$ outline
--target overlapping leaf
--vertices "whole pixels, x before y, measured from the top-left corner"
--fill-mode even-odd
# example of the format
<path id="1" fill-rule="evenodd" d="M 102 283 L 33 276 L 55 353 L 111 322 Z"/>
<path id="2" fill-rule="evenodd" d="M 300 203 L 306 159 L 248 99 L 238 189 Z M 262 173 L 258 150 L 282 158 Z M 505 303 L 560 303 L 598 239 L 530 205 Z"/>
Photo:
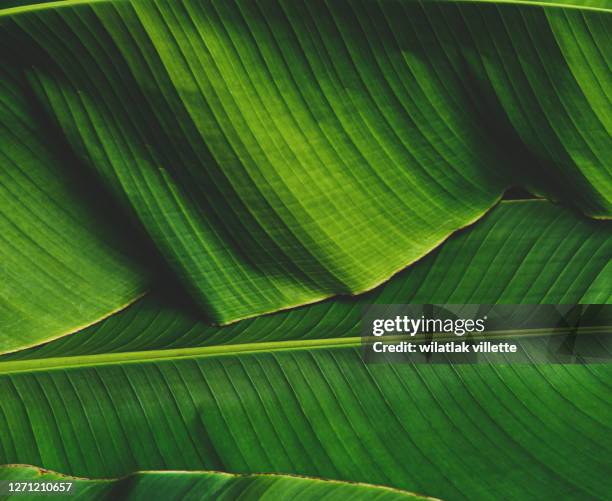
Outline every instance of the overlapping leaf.
<path id="1" fill-rule="evenodd" d="M 22 72 L 33 93 L 83 162 L 91 167 L 122 203 L 136 214 L 167 261 L 210 318 L 223 322 L 314 301 L 333 294 L 365 291 L 431 250 L 453 231 L 481 217 L 508 185 L 519 184 L 571 204 L 596 217 L 609 217 L 611 198 L 609 93 L 609 12 L 605 2 L 578 3 L 567 7 L 542 3 L 367 1 L 195 1 L 112 0 L 91 2 L 65 2 L 3 10 L 0 19 L 4 62 Z"/>
<path id="2" fill-rule="evenodd" d="M 62 151 L 62 142 L 33 119 L 32 107 L 22 89 L 26 84 L 18 76 L 4 71 L 0 78 L 0 353 L 27 347 L 79 330 L 126 306 L 143 294 L 148 280 L 137 261 L 128 259 L 125 246 L 107 220 L 108 210 L 103 215 L 91 209 L 94 196 L 82 185 L 83 178 L 73 172 L 79 167 L 74 158 Z"/>
<path id="3" fill-rule="evenodd" d="M 543 200 L 503 202 L 477 224 L 453 236 L 436 251 L 371 292 L 357 297 L 340 297 L 314 305 L 242 321 L 227 327 L 211 326 L 199 319 L 197 312 L 190 312 L 180 305 L 181 301 L 158 293 L 150 295 L 120 314 L 68 338 L 42 347 L 13 354 L 5 359 L 61 357 L 125 351 L 156 350 L 218 345 L 330 338 L 358 337 L 362 306 L 373 303 L 395 304 L 412 303 L 452 303 L 563 304 L 612 302 L 612 269 L 610 265 L 612 246 L 609 236 L 610 223 L 590 221 Z"/>
<path id="4" fill-rule="evenodd" d="M 381 484 L 448 499 L 484 499 L 493 497 L 586 499 L 603 498 L 612 486 L 608 476 L 612 447 L 609 365 L 455 366 L 363 364 L 356 336 L 360 302 L 401 302 L 431 300 L 464 303 L 487 297 L 502 302 L 525 298 L 532 302 L 609 301 L 607 223 L 585 220 L 543 201 L 503 203 L 479 224 L 452 238 L 437 252 L 361 300 L 337 299 L 220 328 L 205 327 L 179 312 L 167 311 L 144 302 L 86 332 L 21 355 L 26 359 L 0 361 L 0 429 L 0 462 L 34 464 L 79 476 L 101 477 L 118 476 L 142 469 L 209 469 L 243 473 L 278 472 Z"/>
<path id="5" fill-rule="evenodd" d="M 488 499 L 502 492 L 510 498 L 604 499 L 612 487 L 609 476 L 611 452 L 610 365 L 532 366 L 363 365 L 358 348 L 270 349 L 266 351 L 169 359 L 95 365 L 67 359 L 64 367 L 46 368 L 44 359 L 30 366 L 35 370 L 5 375 L 0 379 L 3 461 L 32 463 L 78 475 L 101 476 L 121 475 L 139 469 L 212 469 L 236 472 L 283 472 L 388 485 L 449 499 Z"/>
<path id="6" fill-rule="evenodd" d="M 124 478 L 112 480 L 104 479 L 98 480 L 70 477 L 28 466 L 15 465 L 0 468 L 0 479 L 5 481 L 24 482 L 72 482 L 70 499 L 128 499 L 201 500 L 232 501 L 236 499 L 250 500 L 275 501 L 281 499 L 292 499 L 300 501 L 339 500 L 363 500 L 394 501 L 398 500 L 415 501 L 424 501 L 432 499 L 401 491 L 371 485 L 326 481 L 308 478 L 277 475 L 234 475 L 217 472 L 181 472 L 177 471 L 139 472 Z M 7 498 L 28 499 L 28 494 L 19 493 Z"/>
<path id="7" fill-rule="evenodd" d="M 377 290 L 357 299 L 342 298 L 241 322 L 226 328 L 208 326 L 200 313 L 221 323 L 370 288 L 431 251 L 454 231 L 482 217 L 509 185 L 521 186 L 602 219 L 610 216 L 612 189 L 610 167 L 610 4 L 604 0 L 577 2 L 415 2 L 408 0 L 357 1 L 71 0 L 0 10 L 0 58 L 5 76 L 1 87 L 0 246 L 0 351 L 18 348 L 66 333 L 124 306 L 143 291 L 144 277 L 122 254 L 110 213 L 117 208 L 122 221 L 135 217 L 148 234 L 130 243 L 139 255 L 152 242 L 198 304 L 199 312 L 190 313 L 160 292 L 76 335 L 0 359 L 0 463 L 27 463 L 87 477 L 117 477 L 141 470 L 178 469 L 289 473 L 385 485 L 450 499 L 531 498 L 602 499 L 612 491 L 610 365 L 457 366 L 365 365 L 359 355 L 359 307 L 370 302 L 542 303 L 611 302 L 610 228 L 543 201 L 506 203 Z M 150 473 L 114 483 L 83 481 L 92 487 L 146 497 L 151 490 L 220 486 L 216 494 L 322 495 L 395 497 L 398 492 L 295 478 L 207 473 Z M 72 193 L 66 181 L 87 175 L 104 203 L 103 218 L 88 192 Z M 36 469 L 4 469 L 4 478 L 39 477 Z"/>

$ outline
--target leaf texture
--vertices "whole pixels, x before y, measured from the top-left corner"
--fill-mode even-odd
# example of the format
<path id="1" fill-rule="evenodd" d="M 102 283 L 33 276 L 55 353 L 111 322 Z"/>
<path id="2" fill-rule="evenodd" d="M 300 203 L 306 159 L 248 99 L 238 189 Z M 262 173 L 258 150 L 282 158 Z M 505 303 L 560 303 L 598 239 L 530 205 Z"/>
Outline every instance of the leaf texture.
<path id="1" fill-rule="evenodd" d="M 319 300 L 334 294 L 367 291 L 433 249 L 452 232 L 480 218 L 509 185 L 521 185 L 573 205 L 595 217 L 609 218 L 611 205 L 610 132 L 609 12 L 608 2 L 587 2 L 564 6 L 530 2 L 296 1 L 219 1 L 114 0 L 90 2 L 60 2 L 0 11 L 2 59 L 27 79 L 33 95 L 84 164 L 88 165 L 122 205 L 136 215 L 163 256 L 208 316 L 221 323 Z"/>
<path id="2" fill-rule="evenodd" d="M 83 328 L 125 307 L 143 294 L 149 279 L 138 263 L 129 256 L 115 229 L 89 207 L 92 197 L 69 169 L 79 167 L 74 158 L 61 154 L 61 146 L 54 142 L 55 136 L 45 134 L 45 129 L 33 119 L 31 104 L 21 90 L 26 86 L 20 77 L 3 70 L 0 80 L 0 353 L 24 348 L 62 336 Z"/>
<path id="3" fill-rule="evenodd" d="M 217 501 L 250 500 L 275 501 L 281 499 L 294 499 L 300 501 L 366 500 L 389 501 L 401 500 L 414 501 L 424 501 L 434 499 L 415 495 L 408 492 L 364 484 L 328 481 L 310 478 L 276 475 L 235 475 L 218 472 L 159 471 L 155 472 L 138 472 L 120 479 L 89 479 L 70 477 L 57 473 L 25 465 L 11 465 L 0 468 L 0 479 L 5 481 L 22 482 L 73 482 L 69 499 L 118 499 L 145 500 L 154 499 L 177 500 L 213 500 Z M 7 498 L 24 499 L 29 498 L 21 493 Z"/>
<path id="4" fill-rule="evenodd" d="M 0 364 L 0 463 L 31 463 L 78 476 L 115 478 L 140 469 L 220 470 L 236 473 L 288 473 L 385 485 L 446 499 L 536 498 L 601 499 L 610 491 L 611 437 L 610 365 L 489 365 L 363 364 L 356 332 L 360 302 L 388 302 L 429 299 L 467 303 L 506 286 L 497 300 L 513 302 L 519 293 L 531 302 L 581 301 L 591 293 L 601 300 L 610 298 L 591 288 L 609 273 L 609 241 L 599 229 L 608 223 L 585 220 L 543 201 L 502 203 L 478 225 L 454 236 L 438 251 L 361 300 L 341 298 L 220 328 L 206 327 L 180 312 L 151 307 L 145 301 L 100 324 L 97 328 L 26 353 L 23 360 L 5 356 Z"/>
<path id="5" fill-rule="evenodd" d="M 511 366 L 463 365 L 363 365 L 358 348 L 323 348 L 269 350 L 265 352 L 80 366 L 77 358 L 64 367 L 45 368 L 45 360 L 32 365 L 32 371 L 7 373 L 0 378 L 2 433 L 0 437 L 1 462 L 36 464 L 81 476 L 108 477 L 143 469 L 215 469 L 236 472 L 282 472 L 387 485 L 448 499 L 488 499 L 501 493 L 510 498 L 602 499 L 610 490 L 611 444 L 610 365 L 528 365 Z"/>
<path id="6" fill-rule="evenodd" d="M 158 293 L 148 296 L 123 312 L 63 340 L 0 358 L 6 360 L 73 356 L 103 353 L 172 349 L 205 346 L 314 339 L 358 337 L 362 307 L 372 303 L 393 304 L 479 304 L 483 303 L 542 304 L 611 303 L 612 268 L 610 264 L 612 245 L 609 236 L 609 222 L 591 221 L 545 201 L 513 201 L 500 203 L 476 225 L 454 235 L 438 249 L 371 292 L 357 297 L 337 297 L 317 304 L 247 320 L 225 327 L 210 326 L 195 313 L 177 305 L 177 298 L 172 299 Z"/>

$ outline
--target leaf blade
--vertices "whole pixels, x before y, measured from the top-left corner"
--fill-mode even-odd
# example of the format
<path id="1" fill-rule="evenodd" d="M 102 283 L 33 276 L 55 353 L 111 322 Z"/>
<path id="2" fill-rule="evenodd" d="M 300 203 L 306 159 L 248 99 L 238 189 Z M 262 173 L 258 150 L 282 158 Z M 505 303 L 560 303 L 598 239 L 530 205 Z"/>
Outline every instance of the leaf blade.
<path id="1" fill-rule="evenodd" d="M 148 284 L 148 279 L 143 269 L 134 262 L 117 237 L 116 230 L 87 205 L 87 197 L 92 195 L 82 186 L 75 187 L 75 177 L 69 169 L 78 167 L 74 159 L 59 154 L 52 137 L 41 139 L 42 129 L 33 117 L 33 113 L 22 90 L 24 84 L 19 78 L 3 69 L 1 80 L 0 137 L 2 161 L 0 168 L 0 264 L 0 353 L 21 349 L 52 340 L 84 328 L 128 306 L 143 295 Z M 67 169 L 65 163 L 73 162 Z"/>
<path id="2" fill-rule="evenodd" d="M 608 476 L 610 443 L 609 365 L 488 365 L 364 364 L 355 335 L 358 300 L 338 309 L 339 300 L 257 319 L 224 342 L 224 332 L 237 326 L 200 331 L 171 315 L 169 322 L 154 323 L 161 311 L 157 309 L 140 324 L 130 314 L 128 323 L 118 323 L 109 333 L 132 329 L 139 351 L 123 351 L 126 345 L 118 344 L 116 353 L 101 354 L 82 340 L 84 349 L 64 358 L 43 358 L 71 353 L 65 348 L 33 351 L 28 361 L 6 356 L 0 363 L 0 426 L 9 432 L 0 436 L 0 462 L 29 463 L 84 476 L 118 476 L 140 469 L 216 469 L 234 472 L 282 472 L 387 485 L 444 498 L 475 499 L 496 496 L 500 489 L 514 497 L 549 495 L 585 499 L 600 497 L 609 490 Z M 439 272 L 455 285 L 438 293 L 469 301 L 476 294 L 491 294 L 487 286 L 480 293 L 471 280 L 459 287 L 461 275 L 450 276 L 448 265 L 471 248 L 492 263 L 489 280 L 494 281 L 516 265 L 525 284 L 536 284 L 543 269 L 550 280 L 543 283 L 538 297 L 543 300 L 568 293 L 557 269 L 541 262 L 570 264 L 572 281 L 592 261 L 583 259 L 566 237 L 572 227 L 577 244 L 598 241 L 581 234 L 605 223 L 584 220 L 545 201 L 504 203 L 481 224 L 452 239 L 430 261 L 447 264 Z M 379 298 L 420 297 L 412 280 L 389 283 Z M 537 266 L 518 266 L 510 257 L 524 257 L 525 251 L 545 244 L 547 253 L 533 251 Z M 169 341 L 183 325 L 186 338 L 198 332 L 199 340 L 173 346 Z M 505 259 L 491 260 L 490 246 L 510 252 Z M 590 277 L 572 292 L 579 298 L 592 287 Z M 424 272 L 413 266 L 417 285 L 432 271 L 430 262 Z M 571 262 L 555 259 L 556 253 L 569 251 L 580 258 Z M 156 328 L 165 349 L 152 350 Z M 599 261 L 594 276 L 606 271 L 606 260 Z M 517 227 L 525 231 L 521 239 L 513 239 Z M 300 312 L 319 308 L 312 318 Z M 435 290 L 420 291 L 431 299 Z"/>
<path id="3" fill-rule="evenodd" d="M 508 186 L 518 184 L 571 203 L 594 217 L 609 217 L 611 174 L 604 161 L 610 150 L 610 124 L 599 108 L 608 101 L 610 83 L 602 50 L 608 39 L 609 12 L 587 8 L 592 3 L 576 3 L 576 9 L 553 4 L 452 2 L 318 3 L 182 2 L 112 1 L 67 3 L 9 12 L 2 17 L 7 49 L 14 43 L 27 48 L 25 70 L 33 92 L 54 119 L 74 149 L 141 221 L 168 263 L 210 317 L 222 323 L 311 302 L 336 294 L 367 291 L 433 249 L 452 232 L 480 218 Z"/>
<path id="4" fill-rule="evenodd" d="M 161 496 L 165 499 L 186 499 L 195 498 L 204 500 L 211 499 L 256 499 L 269 500 L 290 498 L 300 500 L 314 500 L 323 497 L 330 500 L 350 498 L 360 500 L 376 498 L 383 500 L 408 500 L 421 501 L 432 499 L 406 492 L 373 485 L 349 483 L 302 477 L 275 475 L 235 475 L 221 472 L 193 471 L 157 471 L 137 472 L 120 479 L 89 479 L 72 477 L 26 465 L 8 465 L 0 468 L 0 480 L 16 482 L 72 482 L 71 490 L 78 498 L 99 499 L 120 495 L 125 498 L 134 499 L 148 499 Z"/>
<path id="5" fill-rule="evenodd" d="M 173 350 L 197 347 L 267 343 L 337 338 L 339 344 L 345 338 L 360 336 L 361 308 L 369 304 L 481 304 L 545 304 L 610 303 L 610 254 L 609 223 L 589 221 L 549 202 L 533 201 L 502 202 L 476 225 L 452 236 L 440 248 L 369 293 L 356 297 L 338 297 L 321 303 L 240 322 L 224 327 L 210 326 L 197 315 L 182 308 L 176 298 L 168 304 L 168 297 L 152 294 L 124 312 L 67 339 L 36 349 L 0 357 L 0 361 L 157 350 Z"/>

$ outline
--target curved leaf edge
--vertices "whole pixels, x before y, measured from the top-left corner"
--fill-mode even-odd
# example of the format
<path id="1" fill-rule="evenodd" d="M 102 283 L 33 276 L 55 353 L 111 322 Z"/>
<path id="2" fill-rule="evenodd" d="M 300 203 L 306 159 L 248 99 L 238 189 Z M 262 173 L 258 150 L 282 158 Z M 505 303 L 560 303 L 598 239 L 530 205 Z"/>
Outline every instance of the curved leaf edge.
<path id="1" fill-rule="evenodd" d="M 426 501 L 440 501 L 440 499 L 388 486 L 347 480 L 338 480 L 294 474 L 268 473 L 233 473 L 215 470 L 147 470 L 135 471 L 125 476 L 110 478 L 94 478 L 74 476 L 28 464 L 5 464 L 0 466 L 0 479 L 6 478 L 12 473 L 23 473 L 29 475 L 26 481 L 35 481 L 36 477 L 52 476 L 57 482 L 62 480 L 80 482 L 91 484 L 112 484 L 138 477 L 147 477 L 159 475 L 169 476 L 195 475 L 224 477 L 231 480 L 258 478 L 265 478 L 275 480 L 294 480 L 306 482 L 310 485 L 314 484 L 332 486 L 350 486 L 380 493 L 384 492 L 393 493 L 402 498 Z"/>
<path id="2" fill-rule="evenodd" d="M 0 351 L 0 356 L 19 352 L 39 346 L 41 346 L 60 339 L 64 337 L 78 333 L 104 321 L 113 316 L 119 314 L 145 297 L 150 292 L 147 290 L 136 295 L 127 302 L 91 321 L 80 325 L 61 333 L 53 334 L 45 338 L 34 343 L 25 344 L 15 348 L 4 351 Z"/>
<path id="3" fill-rule="evenodd" d="M 230 326 L 242 321 L 275 314 L 282 312 L 320 303 L 335 298 L 354 298 L 374 290 L 388 282 L 400 273 L 419 262 L 438 249 L 452 236 L 473 226 L 501 204 L 508 204 L 536 202 L 552 203 L 545 198 L 529 199 L 504 200 L 502 193 L 489 208 L 462 226 L 451 232 L 432 246 L 430 250 L 410 261 L 394 271 L 389 275 L 369 287 L 348 293 L 325 294 L 306 302 L 300 302 L 273 310 L 246 315 L 227 322 L 220 322 L 208 321 L 209 326 L 220 327 Z M 114 315 L 120 313 L 130 306 L 134 304 L 153 291 L 147 290 L 135 297 L 127 303 L 90 322 L 61 333 L 47 337 L 37 342 L 4 351 L 0 350 L 0 356 L 18 352 L 46 344 L 61 338 L 78 333 L 103 321 Z"/>
<path id="4" fill-rule="evenodd" d="M 570 0 L 565 1 L 547 0 L 428 0 L 433 3 L 484 4 L 520 5 L 544 8 L 572 9 L 601 12 L 612 12 L 612 7 L 607 0 L 590 1 Z M 86 4 L 110 2 L 118 0 L 42 0 L 44 1 L 23 4 L 6 8 L 0 8 L 0 16 L 18 14 L 24 12 Z"/>
<path id="5" fill-rule="evenodd" d="M 564 204 L 547 200 L 543 198 L 506 200 L 501 197 L 494 205 L 473 221 L 461 228 L 451 233 L 441 241 L 430 251 L 399 269 L 381 282 L 365 290 L 349 294 L 334 294 L 322 297 L 311 302 L 297 304 L 269 312 L 252 315 L 222 324 L 211 322 L 204 318 L 200 319 L 208 326 L 221 328 L 234 326 L 242 321 L 262 317 L 270 317 L 280 313 L 286 313 L 336 299 L 345 300 L 356 299 L 363 295 L 382 287 L 401 273 L 415 266 L 442 247 L 447 240 L 476 226 L 478 222 L 485 218 L 498 207 L 529 204 L 530 205 L 551 205 L 567 210 L 571 210 L 575 217 L 590 220 L 597 220 L 574 210 Z M 17 353 L 33 348 L 39 347 L 61 338 L 80 333 L 91 327 L 101 323 L 109 318 L 122 313 L 126 309 L 142 300 L 146 296 L 151 296 L 156 290 L 149 290 L 141 294 L 123 306 L 94 321 L 83 326 L 55 336 L 47 338 L 37 343 L 21 348 L 4 352 L 0 352 L 0 356 Z M 345 346 L 347 338 L 341 338 L 341 345 Z M 355 344 L 359 344 L 359 338 L 354 338 Z M 264 345 L 271 343 L 252 343 Z M 167 350 L 152 350 L 161 352 Z"/>

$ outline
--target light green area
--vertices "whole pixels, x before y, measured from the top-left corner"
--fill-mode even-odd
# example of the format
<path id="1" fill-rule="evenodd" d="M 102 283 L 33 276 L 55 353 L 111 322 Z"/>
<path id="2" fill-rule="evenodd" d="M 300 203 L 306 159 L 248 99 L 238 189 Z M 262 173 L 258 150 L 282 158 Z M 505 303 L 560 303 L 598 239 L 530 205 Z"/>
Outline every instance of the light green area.
<path id="1" fill-rule="evenodd" d="M 49 345 L 4 358 L 0 365 L 0 430 L 0 463 L 29 463 L 80 476 L 115 477 L 139 470 L 175 469 L 289 473 L 380 484 L 447 499 L 490 499 L 502 492 L 511 499 L 597 499 L 609 492 L 612 410 L 608 396 L 611 365 L 364 365 L 359 351 L 358 326 L 361 305 L 370 302 L 485 302 L 518 302 L 525 297 L 532 303 L 609 302 L 608 288 L 594 289 L 592 284 L 605 283 L 610 243 L 604 228 L 610 223 L 590 221 L 544 201 L 503 202 L 477 225 L 452 237 L 441 249 L 370 294 L 359 298 L 340 298 L 219 328 L 207 327 L 180 311 L 146 300 L 91 329 Z"/>
<path id="2" fill-rule="evenodd" d="M 454 235 L 438 249 L 371 292 L 355 297 L 337 297 L 317 304 L 241 321 L 226 327 L 209 326 L 194 313 L 177 306 L 182 300 L 161 295 L 150 295 L 124 311 L 79 333 L 50 344 L 4 357 L 9 360 L 132 352 L 257 343 L 264 345 L 255 349 L 265 349 L 267 342 L 327 339 L 355 338 L 360 335 L 359 322 L 364 305 L 373 303 L 400 304 L 411 303 L 422 304 L 469 303 L 544 304 L 612 303 L 612 281 L 610 223 L 589 220 L 545 201 L 508 201 L 497 206 L 476 225 Z"/>
<path id="3" fill-rule="evenodd" d="M 447 2 L 311 0 L 106 0 L 53 2 L 0 10 L 0 156 L 0 352 L 37 344 L 90 324 L 135 300 L 148 281 L 122 249 L 126 243 L 140 265 L 159 250 L 158 277 L 175 276 L 198 305 L 192 312 L 174 288 L 165 287 L 104 321 L 64 339 L 0 358 L 0 463 L 32 464 L 82 477 L 126 479 L 81 482 L 86 496 L 149 498 L 183 489 L 182 499 L 203 492 L 210 497 L 333 498 L 381 499 L 411 495 L 374 487 L 254 474 L 272 472 L 383 485 L 446 499 L 606 499 L 612 491 L 611 365 L 365 365 L 356 340 L 361 305 L 371 303 L 607 303 L 611 301 L 610 227 L 605 220 L 611 213 L 610 2 Z M 487 214 L 508 186 L 520 186 L 563 203 L 532 201 L 503 202 Z M 345 297 L 212 328 L 205 320 L 224 323 L 373 288 L 384 285 L 358 298 Z M 38 469 L 0 469 L 1 478 L 40 477 Z M 144 235 L 120 230 L 132 221 L 144 228 Z M 136 473 L 145 470 L 189 470 L 193 472 Z M 225 471 L 248 476 L 195 471 Z"/>
<path id="4" fill-rule="evenodd" d="M 76 172 L 81 167 L 71 155 L 62 154 L 62 143 L 42 125 L 34 120 L 30 104 L 21 89 L 26 85 L 18 76 L 5 72 L 3 68 L 0 78 L 0 353 L 28 347 L 79 330 L 129 305 L 144 293 L 148 280 L 135 259 L 129 259 L 121 242 L 122 237 L 106 220 L 106 214 L 90 209 L 93 196 Z"/>
<path id="5" fill-rule="evenodd" d="M 320 300 L 333 294 L 367 291 L 438 246 L 450 233 L 479 219 L 509 185 L 521 185 L 571 204 L 595 218 L 611 216 L 610 130 L 609 14 L 604 3 L 578 3 L 572 8 L 524 3 L 380 1 L 221 1 L 113 0 L 92 2 L 63 2 L 5 10 L 0 15 L 5 63 L 29 81 L 29 91 L 86 166 L 95 173 L 124 208 L 138 218 L 162 256 L 208 317 L 221 323 Z"/>

